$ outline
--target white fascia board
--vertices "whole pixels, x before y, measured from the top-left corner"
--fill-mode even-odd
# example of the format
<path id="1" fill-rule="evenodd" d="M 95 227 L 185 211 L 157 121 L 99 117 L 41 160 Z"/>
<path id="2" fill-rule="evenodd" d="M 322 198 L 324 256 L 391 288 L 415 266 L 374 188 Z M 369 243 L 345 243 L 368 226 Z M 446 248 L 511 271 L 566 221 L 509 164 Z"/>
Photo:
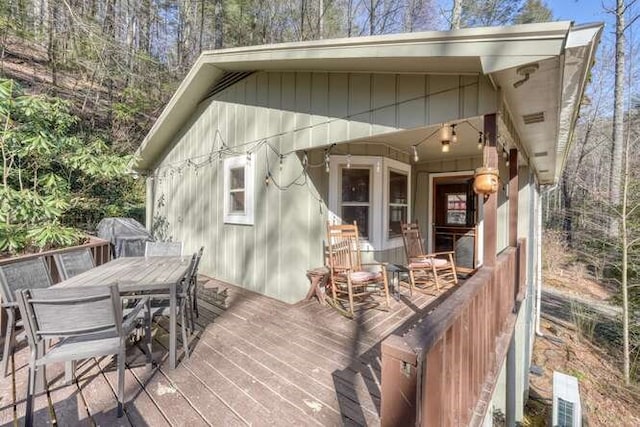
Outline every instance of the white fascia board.
<path id="1" fill-rule="evenodd" d="M 567 45 L 564 56 L 564 62 L 562 96 L 559 119 L 556 163 L 554 177 L 554 183 L 558 181 L 564 168 L 573 137 L 575 126 L 588 78 L 589 72 L 593 63 L 596 49 L 598 45 L 604 24 L 598 23 L 577 27 L 570 32 L 567 38 Z"/>

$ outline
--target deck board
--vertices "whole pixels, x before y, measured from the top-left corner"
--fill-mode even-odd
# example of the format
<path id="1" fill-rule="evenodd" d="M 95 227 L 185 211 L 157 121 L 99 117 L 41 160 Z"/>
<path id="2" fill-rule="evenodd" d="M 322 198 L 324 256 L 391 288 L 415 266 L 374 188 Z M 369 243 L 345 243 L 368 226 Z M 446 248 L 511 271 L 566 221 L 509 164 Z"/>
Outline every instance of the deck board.
<path id="1" fill-rule="evenodd" d="M 199 299 L 200 317 L 196 319 L 196 333 L 190 337 L 191 358 L 179 360 L 177 370 L 168 369 L 168 321 L 160 318 L 154 326 L 154 356 L 157 366 L 146 366 L 141 342 L 128 348 L 125 379 L 125 417 L 116 418 L 116 373 L 114 359 L 109 357 L 88 360 L 79 364 L 76 370 L 77 383 L 69 385 L 63 383 L 63 365 L 47 367 L 48 391 L 36 399 L 36 420 L 38 425 L 87 426 L 91 425 L 152 426 L 184 425 L 196 426 L 295 425 L 349 426 L 380 425 L 380 343 L 388 334 L 404 332 L 440 302 L 448 290 L 432 295 L 417 293 L 410 297 L 406 289 L 399 300 L 392 299 L 390 311 L 373 309 L 357 311 L 355 319 L 347 319 L 332 308 L 313 301 L 306 301 L 291 305 L 230 285 L 210 279 L 199 282 Z M 15 373 L 0 381 L 0 425 L 21 424 L 25 408 L 28 350 L 23 344 L 14 355 Z M 182 357 L 181 337 L 178 333 L 179 353 Z"/>

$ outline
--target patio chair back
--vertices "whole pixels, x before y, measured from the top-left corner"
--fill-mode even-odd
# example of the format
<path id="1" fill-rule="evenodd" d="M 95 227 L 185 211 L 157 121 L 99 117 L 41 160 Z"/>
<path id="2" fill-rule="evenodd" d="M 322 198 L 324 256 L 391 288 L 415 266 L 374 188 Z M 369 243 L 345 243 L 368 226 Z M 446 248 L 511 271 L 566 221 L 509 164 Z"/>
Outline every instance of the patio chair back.
<path id="1" fill-rule="evenodd" d="M 105 286 L 38 289 L 25 289 L 18 293 L 20 308 L 23 315 L 29 342 L 32 348 L 44 339 L 66 338 L 106 332 L 122 335 L 122 310 L 117 283 Z"/>
<path id="2" fill-rule="evenodd" d="M 145 257 L 162 256 L 182 256 L 183 246 L 183 242 L 146 242 L 145 249 Z"/>
<path id="3" fill-rule="evenodd" d="M 11 263 L 0 266 L 0 288 L 3 304 L 14 305 L 16 304 L 15 292 L 22 289 L 31 288 L 47 288 L 52 285 L 52 281 L 50 273 L 43 257 L 31 259 Z"/>
<path id="4" fill-rule="evenodd" d="M 357 270 L 361 270 L 361 262 L 360 243 L 357 225 L 355 222 L 352 224 L 336 225 L 328 224 L 327 234 L 328 236 L 329 262 L 332 267 L 337 271 L 346 269 Z"/>
<path id="5" fill-rule="evenodd" d="M 91 269 L 95 267 L 94 260 L 90 250 L 87 248 L 54 254 L 54 259 L 61 279 L 65 280 Z"/>
<path id="6" fill-rule="evenodd" d="M 402 223 L 401 226 L 403 241 L 407 258 L 408 259 L 424 256 L 426 252 L 425 251 L 423 242 L 421 234 L 419 227 L 417 223 Z"/>

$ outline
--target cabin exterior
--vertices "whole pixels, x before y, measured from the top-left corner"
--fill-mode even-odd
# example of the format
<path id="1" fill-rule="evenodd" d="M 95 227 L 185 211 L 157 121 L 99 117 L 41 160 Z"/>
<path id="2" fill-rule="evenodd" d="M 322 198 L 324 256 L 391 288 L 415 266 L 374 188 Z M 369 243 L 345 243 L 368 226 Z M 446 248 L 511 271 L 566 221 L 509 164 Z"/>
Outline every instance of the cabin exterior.
<path id="1" fill-rule="evenodd" d="M 404 252 L 399 223 L 418 220 L 430 250 L 455 249 L 458 266 L 471 277 L 417 327 L 405 336 L 391 336 L 382 344 L 382 424 L 395 425 L 418 422 L 423 425 L 489 423 L 494 410 L 506 414 L 508 422 L 521 419 L 534 332 L 536 281 L 539 277 L 541 186 L 555 184 L 562 172 L 602 26 L 557 22 L 540 24 L 291 43 L 203 52 L 141 145 L 135 167 L 147 182 L 147 226 L 168 238 L 184 241 L 186 251 L 207 248 L 201 266 L 202 273 L 291 304 L 301 300 L 309 289 L 306 270 L 323 265 L 327 221 L 357 221 L 367 256 L 380 261 L 404 264 Z M 487 197 L 477 196 L 472 189 L 474 170 L 482 165 L 499 168 L 499 191 Z"/>

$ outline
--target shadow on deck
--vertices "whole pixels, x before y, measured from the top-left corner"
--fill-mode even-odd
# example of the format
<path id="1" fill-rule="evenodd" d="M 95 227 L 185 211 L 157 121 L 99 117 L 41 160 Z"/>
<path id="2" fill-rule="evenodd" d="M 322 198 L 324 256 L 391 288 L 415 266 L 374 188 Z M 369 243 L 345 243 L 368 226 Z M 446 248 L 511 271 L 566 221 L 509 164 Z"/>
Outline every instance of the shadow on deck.
<path id="1" fill-rule="evenodd" d="M 114 360 L 109 357 L 84 361 L 76 370 L 77 383 L 63 385 L 63 366 L 50 365 L 47 369 L 48 391 L 38 396 L 35 403 L 35 425 L 121 425 L 125 426 L 202 425 L 378 425 L 380 421 L 380 342 L 391 333 L 403 334 L 450 295 L 454 289 L 445 289 L 432 295 L 414 292 L 412 298 L 405 288 L 398 299 L 393 299 L 389 312 L 374 309 L 358 312 L 354 320 L 346 319 L 330 306 L 322 306 L 315 300 L 291 305 L 227 284 L 208 279 L 200 283 L 198 296 L 200 313 L 190 347 L 192 354 L 189 360 L 180 360 L 177 369 L 169 370 L 167 361 L 168 322 L 160 320 L 154 329 L 154 358 L 160 363 L 152 369 L 144 366 L 144 354 L 138 345 L 129 346 L 127 360 L 125 417 L 116 418 L 115 390 L 117 382 Z M 27 376 L 28 350 L 23 342 L 13 357 L 13 375 L 0 380 L 0 425 L 22 424 L 24 417 Z"/>

